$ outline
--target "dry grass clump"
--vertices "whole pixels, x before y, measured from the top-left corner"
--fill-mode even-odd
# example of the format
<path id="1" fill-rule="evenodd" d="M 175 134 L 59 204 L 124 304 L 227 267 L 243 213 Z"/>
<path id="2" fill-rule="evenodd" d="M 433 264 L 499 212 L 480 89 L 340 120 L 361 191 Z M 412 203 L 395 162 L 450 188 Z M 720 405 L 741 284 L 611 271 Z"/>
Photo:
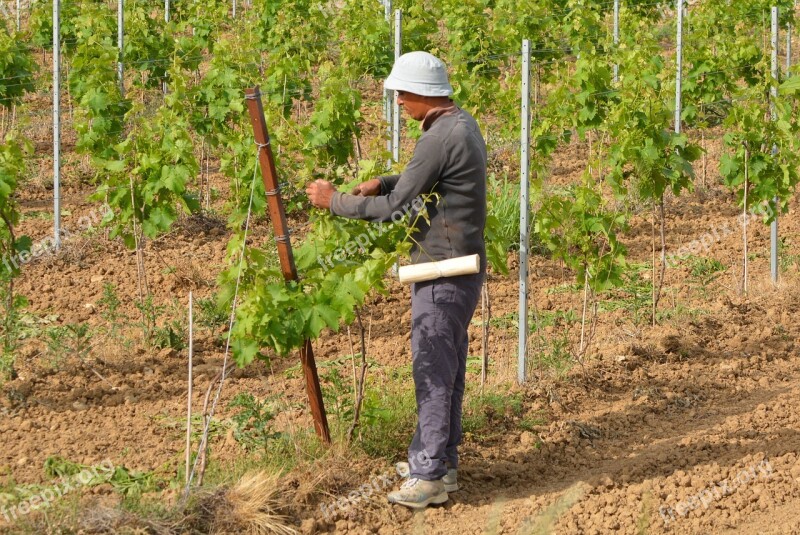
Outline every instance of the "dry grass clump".
<path id="1" fill-rule="evenodd" d="M 236 485 L 230 488 L 224 488 L 200 497 L 194 508 L 192 527 L 196 529 L 204 526 L 201 532 L 223 535 L 245 534 L 243 535 L 264 535 L 269 534 L 294 535 L 297 531 L 288 525 L 288 517 L 278 513 L 284 506 L 280 497 L 277 475 L 268 473 L 262 471 L 244 476 Z"/>
<path id="2" fill-rule="evenodd" d="M 89 535 L 113 534 L 126 535 L 171 535 L 179 533 L 177 524 L 146 518 L 118 508 L 102 507 L 95 507 L 81 511 L 78 526 L 78 533 Z"/>
<path id="3" fill-rule="evenodd" d="M 289 524 L 289 518 L 278 512 L 286 506 L 282 498 L 277 475 L 258 472 L 243 476 L 235 485 L 200 492 L 191 498 L 186 508 L 169 511 L 131 512 L 118 507 L 111 507 L 99 505 L 79 508 L 70 518 L 63 517 L 55 523 L 61 528 L 53 532 L 53 520 L 40 517 L 34 520 L 31 533 L 78 533 L 82 535 L 185 535 L 189 534 L 206 535 L 293 535 L 297 533 Z"/>

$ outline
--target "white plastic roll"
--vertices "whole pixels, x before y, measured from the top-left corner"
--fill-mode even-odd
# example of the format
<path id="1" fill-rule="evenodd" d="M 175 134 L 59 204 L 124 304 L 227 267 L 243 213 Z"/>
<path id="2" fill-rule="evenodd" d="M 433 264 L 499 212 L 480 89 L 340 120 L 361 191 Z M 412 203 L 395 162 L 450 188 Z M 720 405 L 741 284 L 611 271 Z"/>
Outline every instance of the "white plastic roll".
<path id="1" fill-rule="evenodd" d="M 450 277 L 471 274 L 477 274 L 480 270 L 480 257 L 477 253 L 469 256 L 459 257 L 436 262 L 424 263 L 409 265 L 400 267 L 399 272 L 399 279 L 401 283 L 409 283 L 426 281 L 436 279 L 442 277 Z"/>

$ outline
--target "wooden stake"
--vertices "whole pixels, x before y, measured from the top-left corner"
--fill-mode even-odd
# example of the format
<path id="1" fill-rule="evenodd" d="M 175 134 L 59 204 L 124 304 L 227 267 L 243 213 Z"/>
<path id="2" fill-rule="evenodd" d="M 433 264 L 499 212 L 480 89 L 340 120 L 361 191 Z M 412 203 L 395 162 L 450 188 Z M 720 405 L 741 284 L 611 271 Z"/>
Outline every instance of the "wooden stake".
<path id="1" fill-rule="evenodd" d="M 269 213 L 273 226 L 282 273 L 286 282 L 299 280 L 293 256 L 285 211 L 281 200 L 275 165 L 261 99 L 260 88 L 256 86 L 245 90 L 247 106 L 254 130 L 255 141 L 259 148 L 259 163 L 267 197 Z M 323 399 L 311 341 L 307 338 L 300 352 L 300 358 L 306 382 L 306 388 L 316 431 L 324 443 L 331 444 L 330 433 L 325 411 Z"/>

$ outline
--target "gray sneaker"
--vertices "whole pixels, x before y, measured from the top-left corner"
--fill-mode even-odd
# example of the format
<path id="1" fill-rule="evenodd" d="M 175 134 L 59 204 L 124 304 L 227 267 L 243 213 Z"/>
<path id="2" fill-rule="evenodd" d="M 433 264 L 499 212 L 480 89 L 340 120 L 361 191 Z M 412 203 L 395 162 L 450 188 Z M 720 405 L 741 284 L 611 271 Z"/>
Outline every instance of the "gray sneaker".
<path id="1" fill-rule="evenodd" d="M 398 491 L 393 491 L 388 494 L 388 502 L 401 505 L 414 509 L 423 509 L 429 505 L 434 504 L 441 504 L 447 502 L 449 498 L 447 493 L 444 488 L 443 480 L 429 481 L 412 478 L 404 483 Z"/>
<path id="2" fill-rule="evenodd" d="M 453 468 L 450 468 L 442 479 L 446 492 L 450 493 L 453 492 L 457 492 L 459 488 L 457 480 L 457 469 Z M 410 478 L 410 468 L 408 462 L 398 462 L 395 466 L 397 472 L 402 478 Z"/>

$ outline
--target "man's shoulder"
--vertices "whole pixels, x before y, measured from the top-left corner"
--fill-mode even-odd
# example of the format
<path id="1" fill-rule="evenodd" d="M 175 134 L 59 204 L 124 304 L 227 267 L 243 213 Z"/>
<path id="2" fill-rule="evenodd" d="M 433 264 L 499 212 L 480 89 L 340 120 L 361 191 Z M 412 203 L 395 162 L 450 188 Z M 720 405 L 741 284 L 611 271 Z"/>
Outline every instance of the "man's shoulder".
<path id="1" fill-rule="evenodd" d="M 445 140 L 452 137 L 465 136 L 474 131 L 480 131 L 478 124 L 474 117 L 467 111 L 459 107 L 454 113 L 445 115 L 439 118 L 425 134 L 431 137 L 438 137 Z"/>

